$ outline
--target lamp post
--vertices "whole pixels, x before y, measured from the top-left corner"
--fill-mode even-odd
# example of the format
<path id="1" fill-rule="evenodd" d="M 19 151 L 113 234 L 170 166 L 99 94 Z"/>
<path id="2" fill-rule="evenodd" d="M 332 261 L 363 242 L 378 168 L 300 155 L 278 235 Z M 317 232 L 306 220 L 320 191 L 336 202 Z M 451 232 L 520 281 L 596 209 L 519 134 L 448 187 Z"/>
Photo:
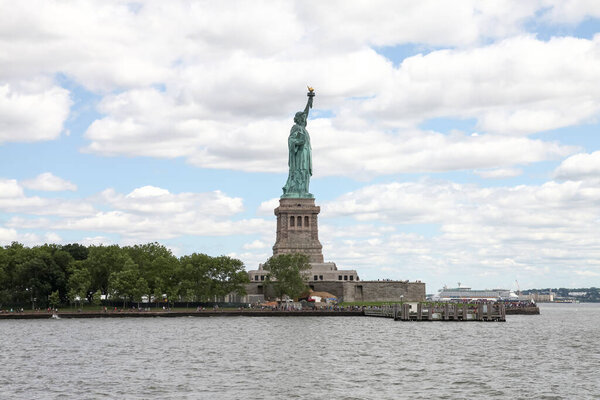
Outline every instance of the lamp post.
<path id="1" fill-rule="evenodd" d="M 32 310 L 35 310 L 35 302 L 37 299 L 33 297 L 34 293 L 33 294 L 33 289 L 32 287 L 30 288 L 25 288 L 26 292 L 29 293 L 30 299 L 30 301 L 32 305 Z"/>

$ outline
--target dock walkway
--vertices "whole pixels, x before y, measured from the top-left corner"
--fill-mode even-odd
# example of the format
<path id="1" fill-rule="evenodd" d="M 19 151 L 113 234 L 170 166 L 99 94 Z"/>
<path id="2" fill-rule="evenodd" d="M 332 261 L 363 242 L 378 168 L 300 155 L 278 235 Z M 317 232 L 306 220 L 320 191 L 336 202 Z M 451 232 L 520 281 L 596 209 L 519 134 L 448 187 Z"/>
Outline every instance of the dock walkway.
<path id="1" fill-rule="evenodd" d="M 392 318 L 397 321 L 473 321 L 502 322 L 506 322 L 506 309 L 504 304 L 493 302 L 472 304 L 450 303 L 434 303 L 422 302 L 416 304 L 416 310 L 411 309 L 414 304 L 405 303 L 396 304 L 369 309 L 364 309 L 364 315 L 372 317 Z"/>

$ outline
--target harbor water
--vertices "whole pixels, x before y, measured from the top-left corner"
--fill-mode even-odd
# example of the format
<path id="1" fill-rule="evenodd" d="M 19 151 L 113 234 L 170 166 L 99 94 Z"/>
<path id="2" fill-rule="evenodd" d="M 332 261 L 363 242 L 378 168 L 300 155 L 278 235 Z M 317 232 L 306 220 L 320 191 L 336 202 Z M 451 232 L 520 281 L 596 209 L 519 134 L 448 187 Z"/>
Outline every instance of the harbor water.
<path id="1" fill-rule="evenodd" d="M 509 315 L 504 323 L 398 322 L 388 319 L 360 317 L 279 317 L 245 317 L 108 319 L 0 320 L 0 399 L 361 399 L 600 399 L 600 304 L 541 304 L 541 315 Z"/>

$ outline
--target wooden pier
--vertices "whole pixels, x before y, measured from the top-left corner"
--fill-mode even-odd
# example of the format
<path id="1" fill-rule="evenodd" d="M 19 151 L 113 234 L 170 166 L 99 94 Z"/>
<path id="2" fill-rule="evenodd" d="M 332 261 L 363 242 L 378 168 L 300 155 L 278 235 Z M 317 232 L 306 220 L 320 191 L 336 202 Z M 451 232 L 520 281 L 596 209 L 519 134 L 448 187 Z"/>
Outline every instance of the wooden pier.
<path id="1" fill-rule="evenodd" d="M 374 309 L 364 309 L 364 315 L 373 317 L 392 318 L 397 321 L 473 321 L 502 322 L 506 322 L 506 313 L 505 304 L 493 302 L 471 304 L 453 303 L 434 303 L 422 302 L 420 303 L 404 303 L 387 305 Z"/>

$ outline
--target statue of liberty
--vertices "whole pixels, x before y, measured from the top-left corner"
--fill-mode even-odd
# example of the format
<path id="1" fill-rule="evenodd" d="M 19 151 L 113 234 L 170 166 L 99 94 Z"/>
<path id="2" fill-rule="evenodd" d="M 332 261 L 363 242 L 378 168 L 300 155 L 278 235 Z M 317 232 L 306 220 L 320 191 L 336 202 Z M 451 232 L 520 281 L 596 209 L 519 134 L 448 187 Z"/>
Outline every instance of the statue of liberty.
<path id="1" fill-rule="evenodd" d="M 309 191 L 309 184 L 312 173 L 312 153 L 309 134 L 306 128 L 309 111 L 312 106 L 315 94 L 313 88 L 309 87 L 308 98 L 307 104 L 303 112 L 296 112 L 294 119 L 295 123 L 291 130 L 288 140 L 288 145 L 289 155 L 288 159 L 289 173 L 287 181 L 283 189 L 283 194 L 280 198 L 311 198 L 315 197 Z"/>

